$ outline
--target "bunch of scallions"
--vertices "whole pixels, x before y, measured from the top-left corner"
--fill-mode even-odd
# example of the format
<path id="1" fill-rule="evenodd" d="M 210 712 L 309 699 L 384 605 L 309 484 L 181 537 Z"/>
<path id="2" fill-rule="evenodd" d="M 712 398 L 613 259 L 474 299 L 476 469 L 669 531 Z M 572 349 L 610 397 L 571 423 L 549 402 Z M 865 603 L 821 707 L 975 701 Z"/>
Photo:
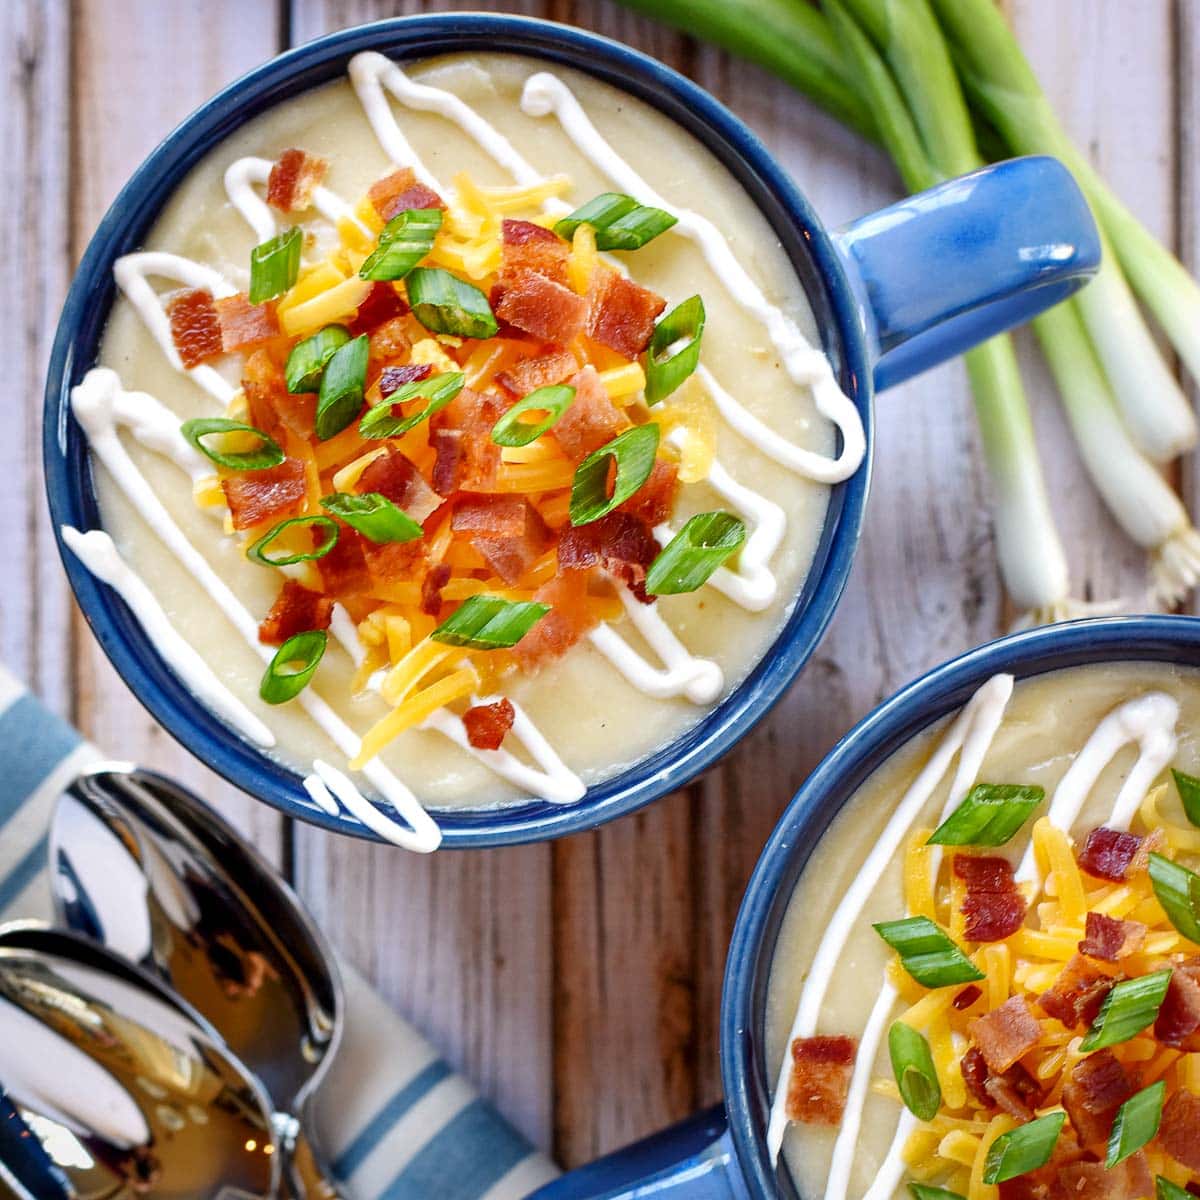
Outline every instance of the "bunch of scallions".
<path id="1" fill-rule="evenodd" d="M 1125 533 L 1151 555 L 1153 604 L 1176 605 L 1200 580 L 1200 535 L 1158 468 L 1194 446 L 1198 429 L 1191 407 L 1146 324 L 1138 299 L 1152 315 L 1190 373 L 1200 380 L 1200 288 L 1184 268 L 1116 197 L 1065 133 L 995 0 L 820 0 L 819 6 L 806 0 L 621 0 L 626 4 L 768 67 L 856 131 L 883 144 L 909 191 L 918 191 L 1002 157 L 1034 153 L 1053 154 L 1069 166 L 1088 198 L 1102 232 L 1105 259 L 1098 276 L 1075 297 L 1034 320 L 1033 328 L 1057 384 L 1082 460 L 1102 498 Z M 1005 586 L 1027 624 L 1078 616 L 1085 606 L 1070 600 L 1066 559 L 1053 521 L 1027 403 L 1011 340 L 1001 335 L 965 355 L 993 491 L 996 540 Z"/>

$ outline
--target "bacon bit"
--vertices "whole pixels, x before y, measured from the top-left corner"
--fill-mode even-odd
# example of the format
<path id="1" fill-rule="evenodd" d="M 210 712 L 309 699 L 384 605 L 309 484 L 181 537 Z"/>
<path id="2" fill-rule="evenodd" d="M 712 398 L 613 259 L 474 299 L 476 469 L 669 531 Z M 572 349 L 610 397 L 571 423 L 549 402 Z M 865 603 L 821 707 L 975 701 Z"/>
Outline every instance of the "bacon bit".
<path id="1" fill-rule="evenodd" d="M 407 358 L 410 353 L 412 344 L 407 332 L 404 317 L 393 317 L 377 327 L 368 336 L 368 377 L 372 378 L 393 364 L 395 360 Z"/>
<path id="2" fill-rule="evenodd" d="M 1062 1093 L 1062 1100 L 1077 1136 L 1084 1145 L 1096 1145 L 1107 1141 L 1117 1110 L 1136 1090 L 1134 1081 L 1110 1049 L 1102 1049 L 1080 1060 L 1074 1067 Z"/>
<path id="3" fill-rule="evenodd" d="M 1193 1171 L 1200 1171 L 1200 1095 L 1181 1089 L 1173 1095 L 1164 1108 L 1157 1140 L 1170 1156 Z"/>
<path id="4" fill-rule="evenodd" d="M 652 527 L 666 521 L 672 513 L 679 488 L 678 470 L 675 464 L 665 459 L 657 458 L 645 483 L 630 498 L 617 508 L 616 512 L 626 512 Z"/>
<path id="5" fill-rule="evenodd" d="M 1023 1055 L 1036 1045 L 1041 1035 L 1041 1029 L 1023 996 L 1013 996 L 1000 1006 L 969 1024 L 969 1035 L 979 1049 L 990 1071 L 995 1074 L 1003 1074 Z"/>
<path id="6" fill-rule="evenodd" d="M 1085 937 L 1078 945 L 1080 953 L 1093 958 L 1114 962 L 1138 952 L 1145 941 L 1148 931 L 1147 926 L 1139 922 L 1116 919 L 1097 912 L 1087 912 Z"/>
<path id="7" fill-rule="evenodd" d="M 298 459 L 286 458 L 283 462 L 271 468 L 234 474 L 223 479 L 221 483 L 232 518 L 233 527 L 239 531 L 256 527 L 269 519 L 276 521 L 298 515 L 302 511 L 307 495 L 306 473 L 304 463 Z"/>
<path id="8" fill-rule="evenodd" d="M 956 994 L 952 1002 L 954 1008 L 959 1011 L 964 1011 L 970 1008 L 982 995 L 982 989 L 974 984 L 969 984 Z"/>
<path id="9" fill-rule="evenodd" d="M 340 600 L 371 592 L 374 583 L 364 552 L 366 541 L 356 530 L 344 525 L 339 527 L 339 537 L 333 548 L 316 562 L 325 592 Z"/>
<path id="10" fill-rule="evenodd" d="M 969 1090 L 982 1105 L 990 1110 L 998 1108 L 1022 1120 L 1030 1120 L 1043 1095 L 1043 1090 L 1031 1074 L 1018 1062 L 1001 1074 L 994 1074 L 989 1070 L 981 1052 L 975 1047 L 969 1047 L 961 1062 L 961 1071 Z"/>
<path id="11" fill-rule="evenodd" d="M 357 309 L 355 317 L 348 325 L 349 332 L 356 337 L 407 313 L 408 307 L 391 282 L 383 281 L 373 281 L 369 290 Z"/>
<path id="12" fill-rule="evenodd" d="M 524 497 L 511 497 L 518 501 L 522 527 L 519 533 L 502 536 L 476 535 L 471 542 L 495 573 L 508 584 L 515 584 L 550 546 L 552 538 L 541 516 Z"/>
<path id="13" fill-rule="evenodd" d="M 173 343 L 185 368 L 193 368 L 222 352 L 222 332 L 212 295 L 205 289 L 184 289 L 174 293 L 167 299 L 165 307 L 169 322 Z"/>
<path id="14" fill-rule="evenodd" d="M 648 567 L 658 555 L 660 547 L 649 528 L 642 522 L 627 513 L 615 511 L 589 525 L 564 528 L 558 546 L 558 563 L 561 570 L 586 570 L 600 563 L 608 572 L 627 584 L 644 604 L 652 602 L 643 589 Z"/>
<path id="15" fill-rule="evenodd" d="M 299 149 L 293 148 L 284 151 L 273 165 L 268 178 L 266 202 L 284 213 L 303 211 L 309 207 L 316 188 L 323 182 L 329 166 L 328 160 Z"/>
<path id="16" fill-rule="evenodd" d="M 575 398 L 551 431 L 566 456 L 577 463 L 595 450 L 606 444 L 629 425 L 627 418 L 611 401 L 594 368 L 588 365 L 569 379 L 568 383 L 576 388 Z"/>
<path id="17" fill-rule="evenodd" d="M 590 337 L 629 359 L 635 358 L 646 349 L 654 330 L 655 320 L 666 306 L 666 301 L 651 290 L 644 288 L 609 268 L 595 270 L 588 298 L 587 332 Z"/>
<path id="18" fill-rule="evenodd" d="M 383 369 L 379 380 L 381 396 L 385 399 L 401 388 L 409 383 L 426 379 L 432 375 L 433 369 L 430 364 L 411 364 L 399 366 L 390 366 Z"/>
<path id="19" fill-rule="evenodd" d="M 288 393 L 283 371 L 267 349 L 259 349 L 250 354 L 243 365 L 242 387 L 246 398 L 250 424 L 266 433 L 277 441 L 284 440 L 286 430 L 302 438 L 310 438 L 313 434 L 316 403 L 316 396 L 310 393 L 294 394 Z"/>
<path id="20" fill-rule="evenodd" d="M 422 523 L 441 505 L 441 499 L 425 480 L 416 466 L 398 449 L 390 447 L 387 452 L 373 459 L 363 471 L 359 479 L 358 488 L 361 493 L 380 493 L 417 522 Z"/>
<path id="21" fill-rule="evenodd" d="M 504 537 L 520 536 L 526 531 L 530 506 L 525 497 L 517 495 L 500 495 L 468 493 L 463 492 L 456 499 L 451 525 L 453 531 Z"/>
<path id="22" fill-rule="evenodd" d="M 496 375 L 496 381 L 519 398 L 542 387 L 562 383 L 578 370 L 577 360 L 569 350 L 559 349 L 548 353 L 520 361 Z"/>
<path id="23" fill-rule="evenodd" d="M 582 333 L 588 312 L 587 302 L 564 285 L 544 275 L 528 269 L 518 269 L 507 276 L 495 309 L 495 315 L 512 326 L 548 341 L 569 342 Z"/>
<path id="24" fill-rule="evenodd" d="M 526 671 L 534 670 L 547 660 L 561 656 L 598 623 L 587 601 L 587 580 L 583 572 L 566 571 L 550 580 L 535 592 L 533 600 L 550 606 L 551 611 L 539 620 L 514 648 L 514 653 L 521 668 Z"/>
<path id="25" fill-rule="evenodd" d="M 1102 1162 L 1079 1161 L 1062 1167 L 1058 1173 L 1061 1188 L 1070 1200 L 1143 1200 L 1154 1195 L 1154 1184 L 1144 1153 L 1138 1151 L 1112 1168 L 1106 1168 Z"/>
<path id="26" fill-rule="evenodd" d="M 280 645 L 291 637 L 306 631 L 328 629 L 331 620 L 333 601 L 320 593 L 310 590 L 293 580 L 287 579 L 271 609 L 259 627 L 259 640 L 267 644 Z"/>
<path id="27" fill-rule="evenodd" d="M 1193 959 L 1174 965 L 1165 996 L 1154 1025 L 1154 1036 L 1161 1043 L 1190 1051 L 1200 1049 L 1200 991 L 1200 960 Z"/>
<path id="28" fill-rule="evenodd" d="M 221 330 L 223 352 L 235 352 L 261 344 L 279 335 L 280 331 L 275 304 L 271 302 L 255 305 L 251 305 L 245 292 L 217 300 L 215 306 Z"/>
<path id="29" fill-rule="evenodd" d="M 442 604 L 442 590 L 449 581 L 453 570 L 448 564 L 439 563 L 431 566 L 422 581 L 421 598 L 421 611 L 436 618 L 439 614 Z"/>
<path id="30" fill-rule="evenodd" d="M 512 728 L 515 718 L 515 710 L 508 698 L 490 704 L 473 706 L 464 713 L 462 718 L 470 745 L 476 749 L 499 750 L 505 736 Z"/>
<path id="31" fill-rule="evenodd" d="M 463 452 L 463 435 L 461 430 L 449 429 L 435 429 L 430 432 L 430 443 L 435 451 L 435 461 L 432 472 L 432 481 L 435 491 L 443 497 L 449 496 L 459 488 L 465 471 L 465 462 Z"/>
<path id="32" fill-rule="evenodd" d="M 528 221 L 504 219 L 502 223 L 502 285 L 507 286 L 521 271 L 531 271 L 566 286 L 568 281 L 568 261 L 571 246 L 552 230 Z"/>
<path id="33" fill-rule="evenodd" d="M 458 488 L 484 492 L 493 483 L 500 461 L 500 447 L 490 440 L 492 428 L 512 402 L 496 394 L 477 392 L 465 386 L 450 404 L 434 416 L 431 425 L 434 431 L 453 430 L 460 434 L 457 456 L 453 466 L 454 486 L 444 492 L 441 485 L 446 482 L 447 467 L 434 470 L 435 489 L 443 496 Z M 441 456 L 441 442 L 431 434 L 431 441 Z"/>
<path id="34" fill-rule="evenodd" d="M 424 555 L 424 543 L 418 539 L 401 543 L 397 542 L 378 544 L 363 537 L 360 548 L 373 585 L 385 585 L 413 578 L 418 562 Z"/>
<path id="35" fill-rule="evenodd" d="M 368 191 L 368 198 L 380 217 L 387 221 L 402 212 L 411 209 L 447 208 L 444 201 L 433 191 L 417 181 L 414 171 L 410 168 L 402 168 L 372 184 Z"/>
<path id="36" fill-rule="evenodd" d="M 1068 961 L 1050 989 L 1038 998 L 1038 1004 L 1046 1014 L 1070 1028 L 1092 1024 L 1113 984 L 1113 979 L 1097 969 L 1081 954 L 1076 954 Z"/>
<path id="37" fill-rule="evenodd" d="M 1127 872 L 1129 876 L 1145 875 L 1149 867 L 1149 853 L 1162 853 L 1167 841 L 1164 829 L 1156 828 L 1140 838 L 1140 843 Z"/>
<path id="38" fill-rule="evenodd" d="M 1078 862 L 1081 869 L 1090 875 L 1114 882 L 1121 882 L 1125 880 L 1131 864 L 1143 839 L 1128 833 L 1100 827 L 1090 831 L 1078 856 Z"/>
<path id="39" fill-rule="evenodd" d="M 1003 857 L 957 854 L 953 861 L 953 873 L 966 883 L 967 893 L 961 908 L 966 918 L 966 938 L 976 942 L 990 942 L 1002 940 L 1020 928 L 1025 918 L 1026 902 L 1014 883 L 1011 864 Z"/>
<path id="40" fill-rule="evenodd" d="M 813 1124 L 836 1125 L 842 1120 L 857 1047 L 856 1039 L 844 1036 L 818 1036 L 794 1039 L 791 1046 L 793 1068 L 787 1095 L 786 1112 L 789 1120 Z"/>

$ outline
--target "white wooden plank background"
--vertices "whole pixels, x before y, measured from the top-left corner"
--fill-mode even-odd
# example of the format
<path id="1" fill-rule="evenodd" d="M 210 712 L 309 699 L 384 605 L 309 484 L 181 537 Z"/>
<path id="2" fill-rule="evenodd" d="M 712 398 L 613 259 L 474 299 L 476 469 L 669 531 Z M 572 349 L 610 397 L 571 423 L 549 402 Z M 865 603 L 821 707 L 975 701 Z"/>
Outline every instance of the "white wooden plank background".
<path id="1" fill-rule="evenodd" d="M 47 528 L 37 461 L 41 383 L 55 316 L 73 265 L 119 184 L 163 133 L 218 86 L 284 47 L 349 24 L 404 12 L 485 7 L 547 16 L 619 37 L 675 65 L 713 91 L 755 127 L 834 225 L 890 200 L 897 187 L 885 160 L 769 76 L 602 0 L 511 0 L 507 3 L 358 0 L 209 0 L 204 5 L 137 0 L 6 0 L 0 6 L 0 55 L 4 55 L 2 252 L 10 274 L 10 309 L 0 328 L 8 437 L 0 438 L 0 555 L 5 585 L 0 605 L 0 654 L 54 705 L 113 751 L 174 773 L 215 801 L 281 863 L 340 948 L 538 1143 L 574 1164 L 683 1115 L 719 1095 L 715 1025 L 724 952 L 742 888 L 768 830 L 804 775 L 842 732 L 884 696 L 936 661 L 1001 632 L 1011 617 L 1000 597 L 978 440 L 963 372 L 956 363 L 880 398 L 875 486 L 862 548 L 837 621 L 803 677 L 776 711 L 728 761 L 687 791 L 630 820 L 550 846 L 420 859 L 295 827 L 227 788 L 156 729 L 106 664 L 72 610 Z M 1194 0 L 1012 0 L 1008 9 L 1040 75 L 1074 135 L 1146 222 L 1196 264 L 1199 236 L 1200 12 Z M 1044 372 L 1021 338 L 1031 402 L 1078 596 L 1134 595 L 1144 582 L 1142 557 L 1115 530 L 1084 477 Z M 1183 463 L 1184 494 L 1194 494 L 1195 470 Z"/>

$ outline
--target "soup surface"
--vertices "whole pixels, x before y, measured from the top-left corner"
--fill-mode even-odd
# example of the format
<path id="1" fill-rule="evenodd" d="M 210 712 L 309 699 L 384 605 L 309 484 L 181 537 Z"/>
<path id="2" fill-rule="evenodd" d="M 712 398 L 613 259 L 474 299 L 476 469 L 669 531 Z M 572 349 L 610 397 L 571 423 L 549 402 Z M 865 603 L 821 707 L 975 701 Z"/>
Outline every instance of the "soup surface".
<path id="1" fill-rule="evenodd" d="M 403 809 L 409 788 L 424 806 L 492 806 L 532 795 L 563 801 L 678 737 L 748 673 L 777 636 L 802 586 L 820 535 L 831 483 L 853 472 L 861 456 L 861 427 L 824 361 L 803 290 L 775 234 L 738 184 L 706 149 L 650 107 L 590 77 L 561 68 L 548 77 L 535 59 L 472 54 L 437 59 L 399 70 L 373 55 L 359 79 L 325 85 L 248 123 L 195 167 L 147 236 L 145 250 L 179 256 L 227 281 L 229 291 L 247 288 L 249 254 L 267 230 L 299 223 L 306 236 L 299 285 L 325 261 L 357 265 L 320 202 L 295 218 L 272 212 L 259 197 L 266 167 L 242 169 L 297 147 L 328 160 L 325 206 L 361 220 L 368 188 L 397 167 L 415 164 L 448 196 L 449 221 L 459 221 L 464 184 L 512 189 L 516 173 L 502 152 L 503 137 L 527 163 L 529 177 L 558 185 L 497 201 L 505 216 L 545 224 L 603 192 L 651 189 L 680 224 L 639 249 L 610 256 L 638 282 L 674 304 L 699 293 L 707 310 L 700 369 L 648 413 L 639 387 L 619 398 L 632 420 L 662 425 L 659 455 L 692 480 L 679 487 L 671 528 L 696 513 L 724 509 L 744 520 L 748 537 L 740 553 L 709 586 L 644 605 L 622 596 L 598 629 L 530 674 L 515 669 L 487 682 L 521 714 L 500 755 L 464 744 L 460 701 L 393 739 L 379 754 L 365 785 Z M 184 370 L 165 353 L 162 307 L 181 284 L 197 286 L 177 260 L 131 257 L 103 344 L 101 364 L 117 374 L 91 380 L 92 393 L 74 406 L 115 409 L 108 428 L 87 426 L 93 445 L 112 428 L 129 463 L 123 479 L 98 470 L 103 525 L 116 547 L 74 542 L 87 563 L 132 595 L 127 566 L 153 593 L 139 614 L 179 670 L 194 662 L 176 634 L 212 668 L 217 680 L 189 679 L 199 694 L 250 735 L 260 721 L 275 741 L 268 751 L 306 774 L 319 759 L 345 767 L 356 740 L 390 713 L 387 701 L 354 678 L 365 648 L 336 608 L 327 652 L 301 699 L 272 707 L 259 698 L 264 658 L 245 622 L 262 620 L 280 591 L 280 573 L 246 559 L 247 537 L 230 536 L 217 483 L 196 468 L 169 428 L 172 421 L 246 411 L 239 385 L 247 354 L 227 354 L 195 370 Z M 244 609 L 235 622 L 201 577 L 207 563 Z M 471 349 L 444 338 L 440 346 L 456 369 Z M 164 512 L 152 519 L 134 476 L 144 479 Z M 150 434 L 138 420 L 155 401 L 160 421 Z M 353 782 L 325 773 L 322 781 L 341 795 Z M 329 789 L 313 781 L 315 802 L 330 805 Z M 327 706 L 327 719 L 314 719 L 314 695 Z"/>
<path id="2" fill-rule="evenodd" d="M 1200 672 L 1159 664 L 1129 663 L 1068 669 L 1017 683 L 999 675 L 977 694 L 963 757 L 956 756 L 966 717 L 948 718 L 895 753 L 852 797 L 816 848 L 790 901 L 773 962 L 767 1010 L 768 1078 L 775 1079 L 786 1056 L 785 1088 L 810 1078 L 788 1051 L 792 1037 L 811 1047 L 851 1038 L 852 1067 L 840 1053 L 816 1074 L 834 1093 L 823 1114 L 788 1121 L 777 1086 L 773 1131 L 799 1193 L 807 1198 L 903 1197 L 912 1181 L 972 1197 L 1134 1197 L 1153 1193 L 1152 1175 L 1183 1186 L 1200 1175 L 1194 1149 L 1181 1148 L 1180 1128 L 1193 1128 L 1198 1040 L 1149 1018 L 1109 1049 L 1083 1045 L 1114 982 L 1174 970 L 1180 977 L 1161 1004 L 1161 1020 L 1173 1020 L 1198 947 L 1167 918 L 1146 869 L 1150 850 L 1195 867 L 1200 838 L 1186 816 L 1169 767 L 1193 775 L 1200 771 Z M 1045 790 L 1007 844 L 929 845 L 927 839 L 974 785 L 985 782 Z M 956 982 L 923 987 L 872 926 L 920 915 L 930 916 L 969 958 Z M 941 1096 L 935 1115 L 920 1119 L 902 1104 L 888 1048 L 892 1026 L 903 1022 L 929 1045 Z M 1159 1080 L 1167 1081 L 1161 1134 L 1110 1170 L 1103 1165 L 1116 1105 Z M 1066 1106 L 1065 1128 L 1022 1165 L 1038 1169 L 990 1186 L 986 1181 L 989 1146 L 1031 1120 L 1059 1121 Z M 1104 1065 L 1118 1081 L 1112 1096 L 1090 1113 L 1087 1074 Z M 1129 853 L 1106 878 L 1093 874 L 1108 838 Z M 959 859 L 989 863 L 991 882 L 979 893 Z M 1015 1043 L 999 1063 L 993 1037 L 999 1026 Z M 1104 953 L 1092 944 L 1096 932 L 1118 938 Z"/>

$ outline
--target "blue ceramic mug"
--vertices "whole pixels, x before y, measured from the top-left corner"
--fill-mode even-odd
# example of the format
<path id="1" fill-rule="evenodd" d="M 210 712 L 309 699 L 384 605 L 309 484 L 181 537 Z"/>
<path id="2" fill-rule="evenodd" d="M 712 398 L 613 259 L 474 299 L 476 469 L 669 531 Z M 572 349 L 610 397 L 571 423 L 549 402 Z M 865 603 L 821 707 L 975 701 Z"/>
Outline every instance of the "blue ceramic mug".
<path id="1" fill-rule="evenodd" d="M 1148 616 L 1086 620 L 1035 629 L 990 642 L 932 670 L 875 709 L 834 747 L 793 798 L 766 844 L 748 884 L 735 925 L 725 971 L 720 1028 L 720 1054 L 725 1103 L 635 1145 L 569 1173 L 535 1193 L 529 1200 L 626 1200 L 644 1197 L 680 1200 L 799 1200 L 787 1168 L 771 1166 L 765 1140 L 778 1064 L 766 1061 L 765 1018 L 770 971 L 786 910 L 799 877 L 823 833 L 855 792 L 888 757 L 936 722 L 959 709 L 989 677 L 1005 671 L 1019 680 L 1068 667 L 1124 661 L 1160 662 L 1200 668 L 1200 617 Z"/>
<path id="2" fill-rule="evenodd" d="M 94 362 L 114 295 L 113 260 L 136 249 L 189 168 L 243 123 L 291 96 L 344 75 L 351 55 L 370 49 L 403 61 L 474 50 L 509 52 L 587 72 L 656 107 L 701 141 L 732 172 L 767 217 L 800 277 L 841 385 L 863 416 L 868 457 L 856 475 L 832 489 L 826 521 L 808 578 L 780 637 L 742 684 L 680 738 L 588 791 L 578 804 L 562 806 L 535 800 L 498 809 L 439 811 L 446 847 L 479 847 L 535 841 L 593 827 L 677 789 L 728 751 L 779 699 L 810 656 L 837 607 L 857 545 L 869 483 L 873 393 L 958 353 L 965 347 L 1027 318 L 1079 288 L 1098 266 L 1101 247 L 1087 206 L 1066 169 L 1046 157 L 1014 160 L 959 179 L 830 233 L 795 185 L 743 123 L 682 75 L 623 45 L 570 27 L 512 16 L 448 13 L 394 20 L 339 32 L 284 54 L 236 81 L 190 116 L 154 151 L 115 200 L 87 249 L 67 299 L 54 344 L 46 393 L 44 436 L 45 472 L 54 527 L 97 528 L 99 517 L 86 444 L 69 410 L 69 392 Z M 208 711 L 169 670 L 122 602 L 66 551 L 62 557 L 81 609 L 117 670 L 158 721 L 195 754 L 234 784 L 298 819 L 357 836 L 371 836 L 356 819 L 315 809 L 296 772 L 262 754 Z"/>

